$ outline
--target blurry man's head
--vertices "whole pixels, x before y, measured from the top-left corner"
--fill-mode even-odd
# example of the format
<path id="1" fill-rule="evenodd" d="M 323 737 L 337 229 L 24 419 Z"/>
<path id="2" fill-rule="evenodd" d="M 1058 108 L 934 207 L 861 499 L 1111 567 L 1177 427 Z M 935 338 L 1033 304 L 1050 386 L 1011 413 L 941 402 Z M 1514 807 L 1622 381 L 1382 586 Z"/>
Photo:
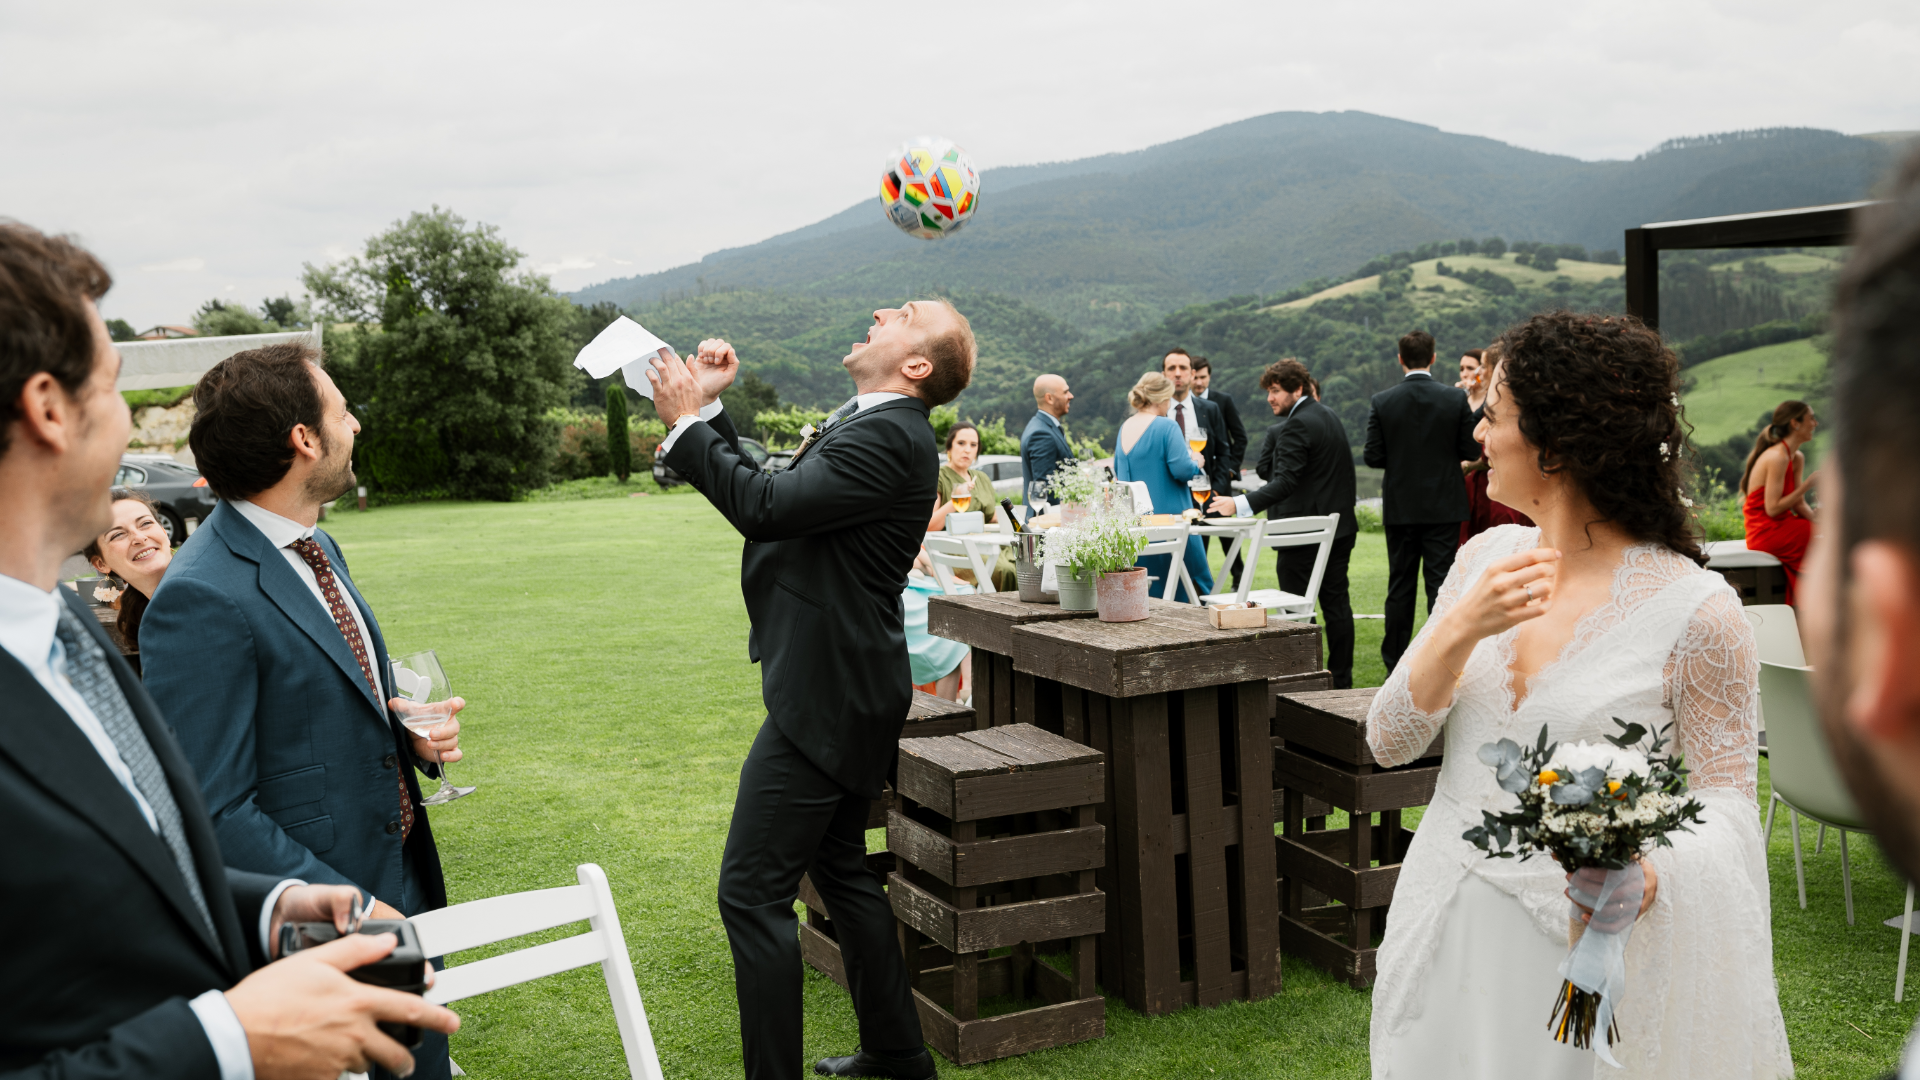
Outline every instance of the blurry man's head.
<path id="1" fill-rule="evenodd" d="M 1175 348 L 1164 355 L 1162 373 L 1172 383 L 1175 399 L 1184 399 L 1190 391 L 1193 379 L 1193 362 L 1191 356 L 1183 349 Z"/>
<path id="2" fill-rule="evenodd" d="M 0 573 L 53 587 L 60 559 L 79 550 L 112 523 L 110 487 L 131 430 L 130 411 L 116 387 L 121 361 L 95 303 L 111 286 L 111 277 L 93 256 L 64 237 L 51 237 L 16 222 L 0 222 L 0 496 L 8 522 L 0 553 Z"/>
<path id="3" fill-rule="evenodd" d="M 355 486 L 352 458 L 354 437 L 361 428 L 342 395 L 323 368 L 321 352 L 299 342 L 236 353 L 202 375 L 194 390 L 195 414 L 188 441 L 208 486 L 223 499 L 262 501 L 261 496 L 305 511 L 343 495 Z"/>
<path id="4" fill-rule="evenodd" d="M 1406 370 L 1425 370 L 1431 367 L 1435 354 L 1435 340 L 1429 333 L 1421 330 L 1415 330 L 1402 337 L 1398 343 L 1398 361 Z"/>
<path id="5" fill-rule="evenodd" d="M 1069 411 L 1073 396 L 1064 378 L 1056 374 L 1043 374 L 1034 381 L 1033 392 L 1037 408 L 1056 417 L 1063 417 Z"/>
<path id="6" fill-rule="evenodd" d="M 1275 415 L 1286 413 L 1304 396 L 1310 392 L 1312 381 L 1307 369 L 1296 359 L 1286 358 L 1269 365 L 1262 374 L 1260 384 Z"/>
<path id="7" fill-rule="evenodd" d="M 1920 877 L 1920 683 L 1911 674 L 1920 667 L 1920 428 L 1913 420 L 1920 407 L 1920 219 L 1920 155 L 1908 159 L 1891 202 L 1859 213 L 1858 244 L 1843 274 L 1836 303 L 1832 410 L 1836 438 L 1831 461 L 1822 476 L 1822 512 L 1803 582 L 1800 616 L 1821 702 L 1822 721 L 1838 765 L 1882 847 L 1910 880 Z"/>
<path id="8" fill-rule="evenodd" d="M 910 301 L 899 308 L 875 310 L 874 323 L 863 341 L 855 342 L 843 362 L 859 393 L 887 391 L 909 394 L 933 406 L 949 403 L 968 386 L 976 360 L 975 339 L 968 320 L 945 299 Z"/>
<path id="9" fill-rule="evenodd" d="M 1204 393 L 1209 390 L 1211 374 L 1209 360 L 1202 356 L 1192 358 L 1191 362 L 1193 370 L 1191 382 L 1192 390 L 1196 393 Z"/>

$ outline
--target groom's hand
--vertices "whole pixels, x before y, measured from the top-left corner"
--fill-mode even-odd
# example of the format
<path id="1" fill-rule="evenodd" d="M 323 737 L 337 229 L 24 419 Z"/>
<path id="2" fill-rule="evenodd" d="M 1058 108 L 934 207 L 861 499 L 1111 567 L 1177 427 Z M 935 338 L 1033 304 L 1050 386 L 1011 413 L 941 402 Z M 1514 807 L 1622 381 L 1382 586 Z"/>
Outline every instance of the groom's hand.
<path id="1" fill-rule="evenodd" d="M 722 339 L 706 339 L 700 343 L 695 357 L 687 365 L 704 393 L 703 406 L 708 405 L 719 398 L 721 392 L 731 386 L 738 374 L 739 360 L 733 347 Z"/>
<path id="2" fill-rule="evenodd" d="M 696 415 L 706 402 L 704 390 L 685 363 L 669 348 L 663 357 L 657 354 L 651 359 L 646 373 L 653 387 L 653 398 L 657 413 L 662 422 L 671 428 L 682 415 Z"/>

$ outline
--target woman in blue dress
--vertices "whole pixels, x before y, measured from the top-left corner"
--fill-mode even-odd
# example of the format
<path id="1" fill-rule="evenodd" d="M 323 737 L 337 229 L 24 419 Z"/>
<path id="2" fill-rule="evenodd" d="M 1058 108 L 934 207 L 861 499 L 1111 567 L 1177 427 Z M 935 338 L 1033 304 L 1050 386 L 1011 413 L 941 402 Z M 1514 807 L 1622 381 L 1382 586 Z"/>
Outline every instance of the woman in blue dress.
<path id="1" fill-rule="evenodd" d="M 1149 490 L 1155 513 L 1179 514 L 1194 505 L 1186 482 L 1198 475 L 1204 462 L 1202 455 L 1189 449 L 1179 428 L 1166 417 L 1174 385 L 1159 372 L 1150 372 L 1140 377 L 1130 392 L 1129 401 L 1135 412 L 1120 427 L 1115 446 L 1114 473 L 1120 481 L 1143 481 Z M 1212 593 L 1213 580 L 1200 537 L 1188 537 L 1185 559 L 1186 569 L 1203 596 Z M 1149 570 L 1152 596 L 1165 597 L 1171 569 L 1170 555 L 1142 556 L 1136 564 Z M 1176 600 L 1189 600 L 1183 585 L 1175 593 Z"/>

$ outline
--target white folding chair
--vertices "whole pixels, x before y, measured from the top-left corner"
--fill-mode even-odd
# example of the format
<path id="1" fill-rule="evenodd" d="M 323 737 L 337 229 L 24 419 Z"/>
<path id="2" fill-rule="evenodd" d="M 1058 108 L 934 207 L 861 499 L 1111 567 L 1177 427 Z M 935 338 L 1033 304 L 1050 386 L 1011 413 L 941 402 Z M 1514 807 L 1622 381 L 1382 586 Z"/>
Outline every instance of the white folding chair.
<path id="1" fill-rule="evenodd" d="M 1318 549 L 1305 594 L 1294 594 L 1278 589 L 1250 590 L 1246 600 L 1274 610 L 1278 617 L 1311 621 L 1315 612 L 1315 605 L 1339 521 L 1338 514 L 1268 520 L 1256 548 L 1278 549 L 1316 545 Z M 1248 569 L 1250 583 L 1251 565 Z"/>
<path id="2" fill-rule="evenodd" d="M 1198 606 L 1200 597 L 1184 561 L 1191 526 L 1184 524 L 1169 526 L 1140 526 L 1133 531 L 1145 536 L 1148 542 L 1139 557 L 1163 554 L 1171 555 L 1170 565 L 1163 592 L 1163 599 L 1176 600 L 1176 585 L 1184 586 L 1189 603 Z"/>
<path id="3" fill-rule="evenodd" d="M 411 917 L 426 955 L 442 956 L 583 920 L 590 921 L 591 930 L 582 934 L 441 970 L 424 998 L 435 1004 L 445 1004 L 596 963 L 602 967 L 632 1080 L 664 1080 L 605 871 L 591 862 L 577 866 L 578 885 L 516 893 L 468 902 Z"/>
<path id="4" fill-rule="evenodd" d="M 1221 536 L 1224 552 L 1223 569 L 1230 568 L 1236 556 L 1241 560 L 1242 569 L 1233 592 L 1213 594 L 1202 599 L 1204 604 L 1227 603 L 1242 604 L 1248 601 L 1254 580 L 1266 524 L 1265 519 L 1255 519 L 1254 524 L 1243 529 L 1225 530 L 1216 525 L 1205 534 Z M 1204 518 L 1200 527 L 1207 528 Z M 1229 545 L 1227 536 L 1234 537 Z"/>
<path id="5" fill-rule="evenodd" d="M 992 562 L 984 560 L 979 549 L 962 538 L 940 533 L 927 533 L 923 543 L 944 593 L 950 595 L 969 590 L 962 588 L 965 584 L 954 575 L 954 570 L 966 570 L 974 575 L 976 582 L 971 591 L 990 594 L 995 591 L 991 579 Z M 996 560 L 998 551 L 996 546 L 994 550 Z"/>

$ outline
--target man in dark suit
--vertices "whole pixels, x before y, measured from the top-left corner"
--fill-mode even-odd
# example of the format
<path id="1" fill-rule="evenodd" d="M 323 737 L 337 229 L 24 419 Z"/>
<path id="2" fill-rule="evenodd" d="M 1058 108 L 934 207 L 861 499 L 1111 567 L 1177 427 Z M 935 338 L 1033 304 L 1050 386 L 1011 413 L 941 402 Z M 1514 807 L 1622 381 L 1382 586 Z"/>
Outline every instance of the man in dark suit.
<path id="1" fill-rule="evenodd" d="M 353 488 L 352 445 L 359 426 L 311 346 L 289 344 L 238 353 L 209 370 L 195 387 L 196 414 L 189 437 L 200 471 L 221 502 L 175 557 L 143 620 L 141 639 L 146 686 L 175 725 L 180 742 L 197 773 L 228 862 L 255 872 L 360 887 L 371 899 L 375 917 L 398 918 L 446 906 L 444 882 L 416 771 L 437 775 L 436 760 L 457 761 L 458 720 L 449 720 L 435 741 L 413 737 L 391 713 L 387 648 L 371 609 L 354 586 L 340 549 L 316 525 L 320 506 Z M 449 1075 L 446 1041 L 432 1034 L 418 1052 L 420 1080 Z"/>
<path id="2" fill-rule="evenodd" d="M 1336 415 L 1310 396 L 1308 370 L 1296 360 L 1286 358 L 1269 366 L 1260 378 L 1271 410 L 1284 419 L 1271 430 L 1264 455 L 1271 463 L 1266 486 L 1248 494 L 1216 498 L 1212 510 L 1248 517 L 1264 510 L 1270 520 L 1311 515 L 1339 514 L 1340 518 L 1318 593 L 1327 641 L 1327 665 L 1338 690 L 1352 687 L 1354 633 L 1349 587 L 1349 565 L 1358 529 L 1355 517 L 1355 471 L 1344 427 Z M 1280 589 L 1304 596 L 1317 555 L 1316 547 L 1299 547 L 1277 550 Z"/>
<path id="3" fill-rule="evenodd" d="M 343 973 L 390 953 L 392 936 L 356 936 L 268 964 L 280 921 L 327 921 L 345 929 L 360 895 L 353 889 L 252 874 L 225 866 L 193 775 L 158 710 L 78 594 L 57 585 L 61 562 L 111 524 L 109 488 L 131 427 L 128 408 L 115 387 L 121 360 L 93 303 L 111 283 L 100 263 L 71 243 L 13 223 L 0 227 L 0 501 L 0 699 L 8 704 L 0 732 L 0 917 L 11 928 L 0 978 L 0 1078 L 65 1077 L 218 1080 L 234 1077 L 330 1076 L 377 1061 L 397 1070 L 410 1067 L 407 1051 L 374 1027 L 379 1019 L 454 1029 L 454 1015 L 413 995 L 362 986 Z"/>
<path id="4" fill-rule="evenodd" d="M 1023 431 L 1020 446 L 1025 499 L 1031 504 L 1034 500 L 1032 484 L 1045 480 L 1063 463 L 1073 459 L 1073 450 L 1063 428 L 1062 420 L 1069 410 L 1073 396 L 1065 380 L 1056 374 L 1041 374 L 1032 387 L 1037 409 Z"/>
<path id="5" fill-rule="evenodd" d="M 1237 477 L 1237 468 L 1230 472 L 1231 438 L 1219 406 L 1194 393 L 1192 358 L 1184 349 L 1175 348 L 1164 355 L 1162 373 L 1173 383 L 1174 391 L 1167 414 L 1190 440 L 1196 432 L 1205 434 L 1208 441 L 1202 453 L 1206 463 L 1205 470 L 1215 493 L 1225 494 L 1232 493 L 1231 480 Z"/>
<path id="6" fill-rule="evenodd" d="M 1440 586 L 1450 569 L 1459 543 L 1459 523 L 1469 516 L 1468 496 L 1458 462 L 1478 458 L 1481 449 L 1473 437 L 1474 420 L 1465 392 L 1432 379 L 1430 371 L 1436 345 L 1431 335 L 1418 329 L 1400 339 L 1398 359 L 1404 375 L 1401 384 L 1372 396 L 1364 461 L 1369 467 L 1384 469 L 1383 513 L 1390 568 L 1381 656 L 1390 672 L 1410 643 L 1415 616 L 1415 588 L 1423 569 L 1428 611 L 1432 610 Z"/>
<path id="7" fill-rule="evenodd" d="M 1193 373 L 1192 386 L 1196 396 L 1219 407 L 1227 437 L 1228 460 L 1224 463 L 1231 479 L 1238 479 L 1243 468 L 1250 438 L 1238 412 L 1236 400 L 1226 390 L 1212 387 L 1210 361 L 1204 356 L 1192 358 Z"/>
<path id="8" fill-rule="evenodd" d="M 858 392 L 804 440 L 787 470 L 769 476 L 744 457 L 718 397 L 737 372 L 738 360 L 726 342 L 704 341 L 692 367 L 669 355 L 652 369 L 656 410 L 673 425 L 659 452 L 746 537 L 741 582 L 752 624 L 748 654 L 762 665 L 766 719 L 745 762 L 720 874 L 719 903 L 734 957 L 747 1080 L 791 1080 L 802 1068 L 801 958 L 793 908 L 801 875 L 808 874 L 834 920 L 862 1037 L 859 1053 L 816 1063 L 818 1074 L 927 1080 L 937 1075 L 923 1038 L 886 896 L 865 864 L 865 824 L 869 801 L 882 795 L 912 695 L 900 596 L 936 499 L 938 460 L 927 413 L 957 396 L 971 378 L 975 342 L 965 318 L 943 301 L 918 301 L 875 313 L 875 325 L 843 360 Z"/>

